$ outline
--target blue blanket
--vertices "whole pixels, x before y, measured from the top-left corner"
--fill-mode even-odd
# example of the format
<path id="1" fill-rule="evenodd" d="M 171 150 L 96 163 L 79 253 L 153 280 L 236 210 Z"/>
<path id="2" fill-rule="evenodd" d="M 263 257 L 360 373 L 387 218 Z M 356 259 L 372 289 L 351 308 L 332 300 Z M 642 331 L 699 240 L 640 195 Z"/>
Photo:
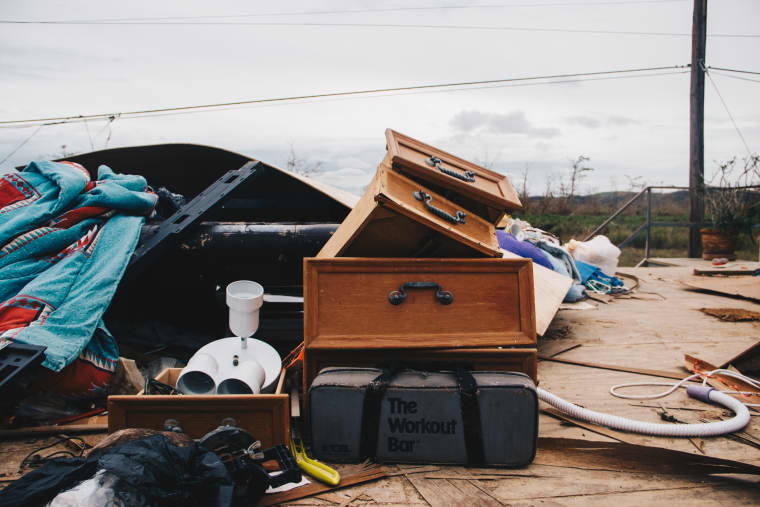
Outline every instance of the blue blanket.
<path id="1" fill-rule="evenodd" d="M 78 360 L 97 373 L 90 375 L 78 371 L 72 375 L 80 380 L 110 377 L 118 359 L 118 348 L 101 319 L 110 302 L 137 243 L 144 217 L 152 212 L 158 196 L 148 191 L 145 179 L 139 176 L 118 175 L 105 166 L 100 166 L 97 181 L 90 181 L 89 173 L 77 164 L 65 162 L 32 162 L 22 171 L 5 174 L 0 179 L 0 309 L 0 349 L 11 341 L 47 346 L 43 366 L 58 373 Z"/>

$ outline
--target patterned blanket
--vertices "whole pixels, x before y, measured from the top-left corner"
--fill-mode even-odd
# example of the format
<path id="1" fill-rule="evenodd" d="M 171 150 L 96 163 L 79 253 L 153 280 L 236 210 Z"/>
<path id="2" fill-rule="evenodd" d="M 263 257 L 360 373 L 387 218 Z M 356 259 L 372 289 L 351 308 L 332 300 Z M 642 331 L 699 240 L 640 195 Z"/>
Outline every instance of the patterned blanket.
<path id="1" fill-rule="evenodd" d="M 157 196 L 148 190 L 146 180 L 140 176 L 116 174 L 104 165 L 99 167 L 97 181 L 92 181 L 87 170 L 75 162 L 31 162 L 23 171 L 4 174 L 0 179 L 0 349 L 13 341 L 47 346 L 44 366 L 56 374 L 51 384 L 59 392 L 80 393 L 98 391 L 108 384 L 118 362 L 118 349 L 115 341 L 103 324 L 102 317 L 110 302 L 138 241 L 143 220 L 155 207 Z"/>

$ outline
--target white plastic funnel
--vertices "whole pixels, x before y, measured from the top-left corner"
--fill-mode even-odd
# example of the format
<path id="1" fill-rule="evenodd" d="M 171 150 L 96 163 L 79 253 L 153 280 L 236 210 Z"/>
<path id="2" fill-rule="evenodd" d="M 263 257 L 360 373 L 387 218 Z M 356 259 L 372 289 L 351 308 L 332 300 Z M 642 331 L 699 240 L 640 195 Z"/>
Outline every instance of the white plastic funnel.
<path id="1" fill-rule="evenodd" d="M 246 280 L 241 280 L 229 284 L 226 289 L 226 302 L 229 308 L 229 326 L 234 335 L 243 338 L 249 337 L 255 333 L 258 328 L 259 322 L 259 311 L 263 302 L 264 288 L 259 284 L 255 282 Z"/>

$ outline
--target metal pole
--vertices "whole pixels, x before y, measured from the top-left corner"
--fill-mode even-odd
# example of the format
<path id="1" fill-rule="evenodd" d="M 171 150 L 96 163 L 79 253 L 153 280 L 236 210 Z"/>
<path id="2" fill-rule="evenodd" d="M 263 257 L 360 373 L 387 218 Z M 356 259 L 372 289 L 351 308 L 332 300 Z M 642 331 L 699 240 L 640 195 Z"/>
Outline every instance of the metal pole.
<path id="1" fill-rule="evenodd" d="M 645 259 L 649 259 L 650 255 L 651 223 L 652 194 L 652 190 L 650 186 L 647 189 L 647 201 L 646 222 L 647 226 L 646 232 L 645 255 Z"/>
<path id="2" fill-rule="evenodd" d="M 704 220 L 704 96 L 705 80 L 704 71 L 706 48 L 706 22 L 707 0 L 694 0 L 692 38 L 691 81 L 690 100 L 690 149 L 689 194 L 690 207 L 689 220 L 690 224 L 689 235 L 689 257 L 701 257 L 701 248 L 700 227 Z"/>
<path id="3" fill-rule="evenodd" d="M 642 189 L 641 191 L 634 196 L 609 217 L 599 226 L 593 231 L 587 235 L 584 241 L 588 241 L 601 231 L 613 220 L 621 213 L 641 197 L 646 191 L 646 189 Z"/>

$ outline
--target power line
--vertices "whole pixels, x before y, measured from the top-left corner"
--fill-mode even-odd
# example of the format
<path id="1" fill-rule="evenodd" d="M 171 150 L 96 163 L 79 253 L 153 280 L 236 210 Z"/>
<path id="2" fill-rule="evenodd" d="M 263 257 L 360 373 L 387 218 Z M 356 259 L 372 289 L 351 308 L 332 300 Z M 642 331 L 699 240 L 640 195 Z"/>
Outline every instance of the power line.
<path id="1" fill-rule="evenodd" d="M 83 22 L 94 23 L 140 21 L 164 21 L 198 19 L 216 19 L 250 17 L 306 16 L 313 15 L 354 14 L 389 12 L 479 9 L 530 8 L 586 6 L 615 6 L 620 5 L 680 3 L 688 0 L 623 0 L 621 1 L 603 1 L 591 2 L 587 1 L 565 2 L 486 4 L 479 4 L 440 6 L 422 6 L 332 10 L 289 12 L 255 13 L 247 14 L 221 15 L 176 16 L 158 17 L 120 18 L 60 20 L 16 21 L 18 23 L 76 23 Z"/>
<path id="2" fill-rule="evenodd" d="M 718 89 L 709 71 L 703 67 L 702 69 L 709 79 L 718 96 L 724 107 L 732 123 L 743 143 L 746 149 L 749 156 L 752 156 L 752 152 L 749 147 L 744 136 L 738 126 L 725 101 L 722 95 Z"/>
<path id="3" fill-rule="evenodd" d="M 39 125 L 37 129 L 30 135 L 25 139 L 14 149 L 1 161 L 0 160 L 0 165 L 4 163 L 39 132 L 40 129 L 46 125 L 42 124 L 44 125 Z"/>
<path id="4" fill-rule="evenodd" d="M 461 91 L 482 90 L 511 87 L 520 87 L 550 85 L 608 80 L 633 79 L 662 76 L 687 73 L 688 71 L 677 71 L 630 75 L 618 75 L 588 78 L 584 79 L 570 79 L 542 82 L 503 83 L 494 85 L 462 88 L 414 90 L 409 92 L 399 92 L 373 96 L 371 95 L 339 97 L 326 97 L 318 102 L 368 99 L 419 94 L 442 93 L 448 93 Z M 37 127 L 34 133 L 27 138 L 0 163 L 4 162 L 15 153 L 43 127 L 72 123 L 74 121 L 58 121 L 47 123 L 24 125 L 0 126 L 0 129 Z M 150 118 L 203 113 L 217 111 L 218 109 L 200 110 L 178 111 L 131 117 L 132 118 Z M 275 107 L 301 104 L 303 102 L 280 102 L 278 103 L 262 103 L 246 105 L 248 107 Z M 99 137 L 107 127 L 109 131 L 105 144 L 106 149 L 111 137 L 111 125 L 119 116 L 108 117 L 106 126 L 97 133 L 95 137 Z"/>
<path id="5" fill-rule="evenodd" d="M 691 33 L 671 32 L 654 32 L 582 29 L 552 28 L 475 25 L 443 25 L 419 24 L 365 23 L 287 22 L 234 22 L 196 21 L 192 22 L 178 21 L 155 22 L 151 21 L 119 21 L 109 22 L 69 21 L 65 22 L 49 21 L 22 21 L 0 20 L 0 24 L 32 24 L 55 25 L 93 25 L 170 26 L 248 26 L 271 27 L 321 27 L 336 28 L 340 27 L 363 28 L 435 29 L 454 30 L 512 31 L 519 32 L 558 33 L 611 35 L 654 36 L 690 37 Z M 760 34 L 719 34 L 708 34 L 708 37 L 727 38 L 760 38 Z"/>
<path id="6" fill-rule="evenodd" d="M 309 103 L 318 103 L 336 101 L 370 99 L 423 94 L 446 93 L 462 91 L 483 90 L 512 87 L 522 87 L 551 85 L 609 80 L 634 79 L 688 73 L 688 70 L 683 71 L 660 72 L 647 74 L 619 75 L 604 77 L 594 77 L 582 79 L 570 79 L 536 82 L 509 83 L 486 86 L 478 86 L 462 88 L 430 89 L 394 92 L 380 95 L 359 95 L 340 97 L 329 97 L 310 99 Z M 156 118 L 181 115 L 204 113 L 222 110 L 228 110 L 232 108 L 239 109 L 269 107 L 276 107 L 303 104 L 307 102 L 294 100 L 271 103 L 263 103 L 245 104 L 223 109 L 198 109 L 158 113 L 127 117 L 123 119 Z M 38 125 L 51 126 L 67 124 L 84 121 L 75 116 L 75 119 L 43 123 L 31 123 L 7 125 L 0 125 L 0 129 L 15 129 L 30 128 Z"/>
<path id="7" fill-rule="evenodd" d="M 708 65 L 707 69 L 712 70 L 718 70 L 728 72 L 740 73 L 749 74 L 760 75 L 760 72 L 743 70 L 717 67 L 709 66 Z"/>
<path id="8" fill-rule="evenodd" d="M 83 121 L 91 119 L 101 119 L 116 116 L 147 115 L 147 114 L 177 111 L 226 107 L 253 104 L 291 101 L 295 100 L 383 93 L 403 91 L 493 84 L 579 77 L 622 74 L 678 69 L 688 67 L 684 65 L 669 66 L 580 73 L 574 73 L 516 78 L 436 84 L 374 89 L 342 92 L 330 92 L 296 96 L 262 99 L 254 99 L 197 105 L 157 108 L 117 113 L 112 112 L 106 113 L 83 115 L 54 117 L 20 120 L 6 120 L 0 121 L 0 125 L 4 125 L 45 122 L 64 122 Z"/>
<path id="9" fill-rule="evenodd" d="M 751 82 L 760 83 L 760 80 L 742 77 L 729 74 L 721 73 L 723 72 L 719 72 L 716 74 L 727 78 Z"/>
<path id="10" fill-rule="evenodd" d="M 436 89 L 418 90 L 397 92 L 380 95 L 367 95 L 340 97 L 330 97 L 312 100 L 311 103 L 317 103 L 350 100 L 358 100 L 422 94 L 443 93 L 448 93 L 461 91 L 486 90 L 501 88 L 521 87 L 551 85 L 574 83 L 580 83 L 607 80 L 632 79 L 650 77 L 656 77 L 677 74 L 689 73 L 685 71 L 677 71 L 630 75 L 621 75 L 602 77 L 595 77 L 583 79 L 570 79 L 540 82 L 509 83 L 492 85 L 461 88 Z M 151 118 L 203 113 L 215 111 L 219 109 L 205 110 L 198 110 L 178 111 L 130 117 L 134 118 Z M 274 107 L 303 104 L 306 102 L 297 102 L 266 103 L 250 104 L 236 107 L 240 109 L 251 108 Z M 55 125 L 69 122 L 58 122 L 43 125 Z M 15 128 L 1 126 L 0 128 Z"/>

